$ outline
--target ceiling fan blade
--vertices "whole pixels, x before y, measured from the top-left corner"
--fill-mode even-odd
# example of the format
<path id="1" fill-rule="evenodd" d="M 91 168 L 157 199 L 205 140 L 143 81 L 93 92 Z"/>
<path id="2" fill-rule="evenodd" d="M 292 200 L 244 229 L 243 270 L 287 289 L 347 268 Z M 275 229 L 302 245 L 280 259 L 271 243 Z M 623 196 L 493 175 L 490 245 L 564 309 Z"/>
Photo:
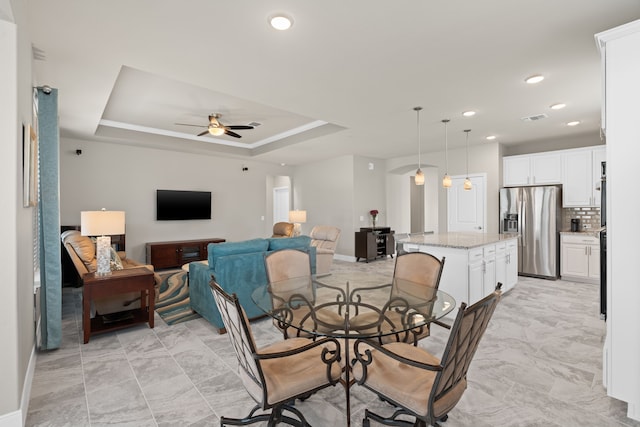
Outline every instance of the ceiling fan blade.
<path id="1" fill-rule="evenodd" d="M 207 127 L 209 126 L 203 125 L 186 124 L 184 123 L 174 123 L 174 125 L 188 126 L 199 127 Z"/>
<path id="2" fill-rule="evenodd" d="M 198 136 L 202 136 L 208 134 L 209 132 L 210 131 L 206 130 L 202 132 L 197 135 Z"/>
<path id="3" fill-rule="evenodd" d="M 241 135 L 238 134 L 232 131 L 227 128 L 226 127 L 225 132 L 226 134 L 233 137 L 237 138 L 241 138 Z"/>
<path id="4" fill-rule="evenodd" d="M 230 125 L 225 127 L 229 129 L 239 130 L 243 130 L 254 129 L 254 127 L 253 126 L 245 125 Z"/>

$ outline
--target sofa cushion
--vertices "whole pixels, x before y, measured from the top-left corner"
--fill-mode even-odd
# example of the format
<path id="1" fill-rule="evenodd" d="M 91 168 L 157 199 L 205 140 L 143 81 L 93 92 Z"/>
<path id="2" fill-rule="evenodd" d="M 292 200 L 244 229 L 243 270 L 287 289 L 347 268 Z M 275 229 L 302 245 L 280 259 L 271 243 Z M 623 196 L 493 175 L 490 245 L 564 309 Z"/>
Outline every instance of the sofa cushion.
<path id="1" fill-rule="evenodd" d="M 257 252 L 263 252 L 267 250 L 269 246 L 269 242 L 261 238 L 238 242 L 226 242 L 208 245 L 208 260 L 210 268 L 215 269 L 217 259 L 220 257 L 230 255 Z"/>
<path id="2" fill-rule="evenodd" d="M 302 235 L 304 236 L 300 236 L 282 239 L 283 238 L 271 238 L 267 239 L 269 244 L 268 250 L 272 251 L 284 249 L 288 249 L 305 248 L 310 246 L 311 242 L 311 237 Z"/>
<path id="3" fill-rule="evenodd" d="M 70 244 L 75 252 L 90 272 L 95 271 L 96 269 L 96 251 L 95 244 L 92 239 L 86 236 L 82 236 L 80 232 L 76 230 L 69 230 L 64 236 L 64 242 Z"/>

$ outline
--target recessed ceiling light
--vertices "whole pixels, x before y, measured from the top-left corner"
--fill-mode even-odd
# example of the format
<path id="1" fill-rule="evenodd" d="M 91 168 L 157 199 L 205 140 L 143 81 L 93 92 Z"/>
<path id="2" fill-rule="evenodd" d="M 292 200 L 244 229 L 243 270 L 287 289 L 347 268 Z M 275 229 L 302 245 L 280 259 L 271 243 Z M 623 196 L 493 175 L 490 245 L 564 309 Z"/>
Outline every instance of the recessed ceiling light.
<path id="1" fill-rule="evenodd" d="M 567 123 L 567 126 L 576 126 L 580 124 L 582 122 L 578 121 L 572 121 Z"/>
<path id="2" fill-rule="evenodd" d="M 558 103 L 551 105 L 550 108 L 556 110 L 562 109 L 566 107 L 566 104 L 562 103 Z"/>
<path id="3" fill-rule="evenodd" d="M 464 115 L 462 116 L 469 117 L 473 116 L 477 113 L 474 111 L 468 110 L 470 111 L 466 111 L 462 113 Z"/>
<path id="4" fill-rule="evenodd" d="M 286 163 L 283 162 L 279 164 L 282 166 L 286 166 Z"/>
<path id="5" fill-rule="evenodd" d="M 544 81 L 544 76 L 537 74 L 539 75 L 534 75 L 529 77 L 525 79 L 525 82 L 529 84 L 533 84 L 541 82 L 543 79 Z"/>
<path id="6" fill-rule="evenodd" d="M 496 136 L 494 135 L 489 135 L 491 136 L 487 136 L 486 139 L 489 140 L 495 140 L 496 138 Z"/>
<path id="7" fill-rule="evenodd" d="M 269 19 L 269 23 L 274 29 L 284 31 L 290 29 L 293 24 L 293 19 L 285 15 L 281 14 L 277 14 L 270 17 Z"/>

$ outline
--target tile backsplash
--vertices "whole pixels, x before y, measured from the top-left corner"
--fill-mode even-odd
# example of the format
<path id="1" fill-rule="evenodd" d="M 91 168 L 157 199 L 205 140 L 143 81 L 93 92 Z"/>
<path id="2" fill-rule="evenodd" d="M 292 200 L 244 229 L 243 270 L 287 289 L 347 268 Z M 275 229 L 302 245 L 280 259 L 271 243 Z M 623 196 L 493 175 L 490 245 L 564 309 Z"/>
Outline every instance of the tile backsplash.
<path id="1" fill-rule="evenodd" d="M 562 208 L 562 226 L 561 231 L 571 231 L 571 219 L 580 218 L 580 226 L 581 230 L 592 230 L 600 228 L 600 207 L 583 207 L 577 208 Z"/>

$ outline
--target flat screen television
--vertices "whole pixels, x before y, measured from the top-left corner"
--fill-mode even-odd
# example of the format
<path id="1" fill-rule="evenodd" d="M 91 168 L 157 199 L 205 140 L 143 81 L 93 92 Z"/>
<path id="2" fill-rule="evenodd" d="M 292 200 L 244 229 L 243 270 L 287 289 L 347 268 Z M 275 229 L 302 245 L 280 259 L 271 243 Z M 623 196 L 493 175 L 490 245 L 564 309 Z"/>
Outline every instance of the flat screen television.
<path id="1" fill-rule="evenodd" d="M 156 201 L 156 217 L 158 221 L 211 219 L 211 192 L 203 191 L 157 190 Z"/>

